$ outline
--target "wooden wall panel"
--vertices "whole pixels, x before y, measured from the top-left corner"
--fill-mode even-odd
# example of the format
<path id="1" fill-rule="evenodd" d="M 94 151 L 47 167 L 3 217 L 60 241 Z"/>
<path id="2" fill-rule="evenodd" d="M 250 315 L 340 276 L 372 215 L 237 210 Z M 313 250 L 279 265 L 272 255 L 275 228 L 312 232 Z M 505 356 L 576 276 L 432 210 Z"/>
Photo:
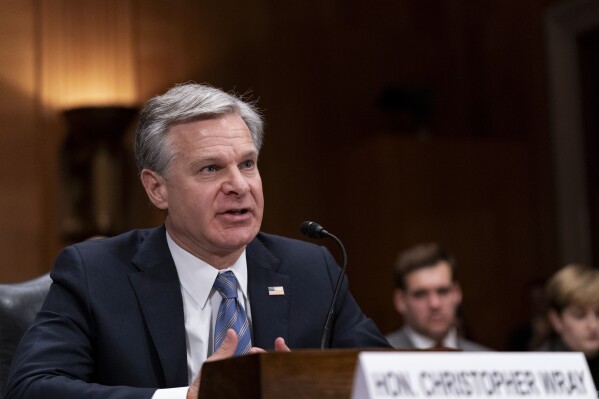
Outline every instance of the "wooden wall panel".
<path id="1" fill-rule="evenodd" d="M 136 15 L 133 1 L 88 1 L 58 0 L 58 1 L 38 1 L 39 25 L 39 55 L 40 85 L 38 96 L 42 106 L 44 130 L 45 163 L 49 182 L 48 197 L 52 199 L 53 206 L 49 211 L 52 216 L 48 229 L 50 244 L 50 259 L 54 258 L 65 242 L 62 237 L 68 216 L 72 214 L 66 192 L 65 181 L 60 169 L 60 148 L 68 130 L 62 112 L 74 107 L 115 105 L 134 106 L 138 102 L 136 59 Z M 124 189 L 114 180 L 110 187 L 100 188 L 101 192 Z"/>
<path id="2" fill-rule="evenodd" d="M 36 93 L 38 81 L 37 69 L 35 1 L 9 1 L 0 3 L 0 183 L 3 188 L 3 193 L 0 197 L 0 251 L 3 255 L 0 267 L 0 282 L 13 281 L 38 275 L 48 269 L 44 263 L 45 213 L 45 199 L 43 175 L 39 160 L 43 158 L 43 149 L 39 140 L 38 107 Z"/>
<path id="3" fill-rule="evenodd" d="M 39 95 L 41 100 L 45 106 L 57 111 L 70 107 L 106 105 L 131 105 L 137 101 L 136 81 L 135 23 L 138 16 L 134 14 L 133 1 L 106 0 L 102 1 L 50 0 L 41 0 L 40 5 L 40 63 L 42 84 Z"/>
<path id="4" fill-rule="evenodd" d="M 352 290 L 367 313 L 376 320 L 383 331 L 388 332 L 399 325 L 399 317 L 392 308 L 393 270 L 395 259 L 400 251 L 420 242 L 439 241 L 456 256 L 464 295 L 464 318 L 470 334 L 487 345 L 499 349 L 505 348 L 509 333 L 521 320 L 526 319 L 528 309 L 522 301 L 527 282 L 547 276 L 552 270 L 552 264 L 538 265 L 536 257 L 537 248 L 543 245 L 535 235 L 535 226 L 538 222 L 533 194 L 530 151 L 528 141 L 454 138 L 439 138 L 422 140 L 379 133 L 370 138 L 342 146 L 332 159 L 324 163 L 323 176 L 330 183 L 321 195 L 331 207 L 323 223 L 345 241 L 350 259 L 349 273 Z M 335 252 L 335 243 L 325 243 Z"/>

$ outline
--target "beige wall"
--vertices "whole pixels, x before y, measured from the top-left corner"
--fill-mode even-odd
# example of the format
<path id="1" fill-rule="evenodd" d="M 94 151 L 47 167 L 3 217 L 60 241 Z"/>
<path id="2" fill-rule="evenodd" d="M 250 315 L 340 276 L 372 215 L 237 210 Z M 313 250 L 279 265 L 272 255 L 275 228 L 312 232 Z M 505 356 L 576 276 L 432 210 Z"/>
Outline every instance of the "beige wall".
<path id="1" fill-rule="evenodd" d="M 465 316 L 474 337 L 501 350 L 509 329 L 527 317 L 519 295 L 528 279 L 546 275 L 555 268 L 555 232 L 546 103 L 542 21 L 545 0 L 479 2 L 474 0 L 442 2 L 436 8 L 417 0 L 358 2 L 246 2 L 142 1 L 11 0 L 0 3 L 0 181 L 5 192 L 0 198 L 0 254 L 0 282 L 28 279 L 48 270 L 62 244 L 60 234 L 65 201 L 58 173 L 58 149 L 66 131 L 59 111 L 70 106 L 109 102 L 139 104 L 177 82 L 193 80 L 240 92 L 252 91 L 267 119 L 267 134 L 261 162 L 267 205 L 264 227 L 267 231 L 301 238 L 297 228 L 304 219 L 316 219 L 344 240 L 349 250 L 352 289 L 364 308 L 386 332 L 398 323 L 390 305 L 392 263 L 398 251 L 420 240 L 441 240 L 454 250 L 463 269 L 462 278 L 466 295 Z M 433 136 L 427 140 L 399 135 L 386 129 L 384 116 L 376 105 L 377 97 L 387 84 L 424 87 L 434 92 Z M 126 226 L 156 226 L 162 216 L 151 209 L 138 185 L 132 167 L 123 171 L 133 188 L 126 206 Z"/>

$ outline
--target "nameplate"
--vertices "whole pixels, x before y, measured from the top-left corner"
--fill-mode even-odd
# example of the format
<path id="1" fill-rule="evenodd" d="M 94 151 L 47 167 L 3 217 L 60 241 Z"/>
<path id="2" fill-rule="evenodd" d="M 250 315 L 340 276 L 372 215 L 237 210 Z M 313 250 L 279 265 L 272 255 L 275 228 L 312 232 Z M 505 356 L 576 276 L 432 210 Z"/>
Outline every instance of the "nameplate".
<path id="1" fill-rule="evenodd" d="M 574 352 L 398 352 L 361 352 L 358 357 L 351 399 L 398 398 L 436 398 L 451 399 L 506 398 L 510 399 L 535 398 L 582 398 L 597 399 L 597 393 L 587 364 L 583 354 Z"/>

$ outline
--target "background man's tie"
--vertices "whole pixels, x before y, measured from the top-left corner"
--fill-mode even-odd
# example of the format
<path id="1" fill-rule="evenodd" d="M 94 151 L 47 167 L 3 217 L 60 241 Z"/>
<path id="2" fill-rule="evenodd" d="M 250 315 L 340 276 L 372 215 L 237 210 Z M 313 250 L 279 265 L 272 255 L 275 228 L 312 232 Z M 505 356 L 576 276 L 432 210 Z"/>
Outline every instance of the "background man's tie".
<path id="1" fill-rule="evenodd" d="M 245 354 L 251 347 L 251 334 L 249 328 L 249 322 L 245 311 L 239 302 L 237 296 L 237 280 L 234 274 L 230 271 L 219 273 L 213 287 L 219 292 L 222 297 L 215 325 L 214 338 L 213 343 L 215 352 L 221 345 L 229 328 L 233 328 L 237 333 L 238 337 L 238 345 L 234 355 L 238 355 Z"/>

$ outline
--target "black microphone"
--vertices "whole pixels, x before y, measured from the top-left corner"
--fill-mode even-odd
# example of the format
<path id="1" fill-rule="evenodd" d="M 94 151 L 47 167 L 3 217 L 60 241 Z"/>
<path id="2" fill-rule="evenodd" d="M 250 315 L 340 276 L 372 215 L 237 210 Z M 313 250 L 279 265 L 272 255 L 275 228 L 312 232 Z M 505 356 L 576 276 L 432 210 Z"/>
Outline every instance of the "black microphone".
<path id="1" fill-rule="evenodd" d="M 329 348 L 330 333 L 330 329 L 333 321 L 337 299 L 342 285 L 343 279 L 345 277 L 347 265 L 347 254 L 344 246 L 338 237 L 330 233 L 317 223 L 309 221 L 306 221 L 302 223 L 300 230 L 303 234 L 311 238 L 318 238 L 329 237 L 336 241 L 341 249 L 343 256 L 343 263 L 341 271 L 337 281 L 333 296 L 323 330 L 321 341 L 321 349 Z"/>

